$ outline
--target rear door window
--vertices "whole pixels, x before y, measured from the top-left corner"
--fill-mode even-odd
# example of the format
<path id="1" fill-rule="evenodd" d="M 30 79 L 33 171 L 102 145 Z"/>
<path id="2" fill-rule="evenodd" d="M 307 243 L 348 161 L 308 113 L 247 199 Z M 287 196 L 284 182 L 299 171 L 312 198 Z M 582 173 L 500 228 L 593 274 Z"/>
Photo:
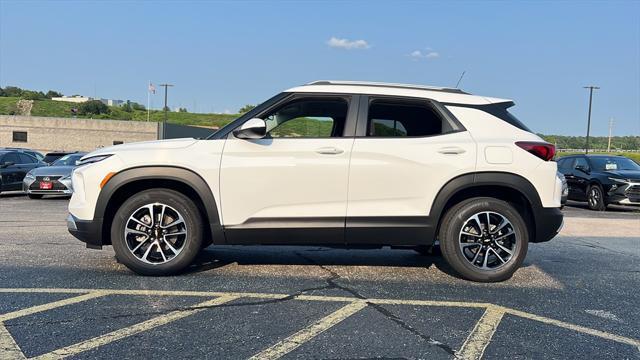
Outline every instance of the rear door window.
<path id="1" fill-rule="evenodd" d="M 375 99 L 370 103 L 367 120 L 367 137 L 420 137 L 438 135 L 453 131 L 451 124 L 440 116 L 426 101 L 411 100 Z"/>

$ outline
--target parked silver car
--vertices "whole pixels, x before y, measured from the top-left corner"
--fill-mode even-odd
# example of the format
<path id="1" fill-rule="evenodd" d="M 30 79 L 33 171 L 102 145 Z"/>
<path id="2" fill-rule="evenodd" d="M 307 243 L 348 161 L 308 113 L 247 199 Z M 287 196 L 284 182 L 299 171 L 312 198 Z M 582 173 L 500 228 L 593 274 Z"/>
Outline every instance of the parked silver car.
<path id="1" fill-rule="evenodd" d="M 87 153 L 73 153 L 64 156 L 54 161 L 51 165 L 34 169 L 28 172 L 24 178 L 23 183 L 23 189 L 31 199 L 39 199 L 46 195 L 71 195 L 73 191 L 71 180 L 71 176 L 72 170 L 77 166 L 77 162 Z"/>

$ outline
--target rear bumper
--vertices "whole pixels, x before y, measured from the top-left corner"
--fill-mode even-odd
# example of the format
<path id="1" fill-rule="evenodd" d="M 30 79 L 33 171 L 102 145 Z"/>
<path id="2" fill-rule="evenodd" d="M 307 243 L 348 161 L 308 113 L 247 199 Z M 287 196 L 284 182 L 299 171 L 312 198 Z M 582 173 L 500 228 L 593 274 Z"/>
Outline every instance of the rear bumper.
<path id="1" fill-rule="evenodd" d="M 82 220 L 78 219 L 71 214 L 68 215 L 67 222 L 68 231 L 75 237 L 86 244 L 87 248 L 101 249 L 103 244 L 102 241 L 102 219 L 94 220 Z"/>
<path id="2" fill-rule="evenodd" d="M 545 242 L 550 240 L 556 236 L 561 230 L 564 223 L 563 214 L 559 208 L 542 208 L 534 213 L 536 227 L 535 236 L 531 242 Z"/>

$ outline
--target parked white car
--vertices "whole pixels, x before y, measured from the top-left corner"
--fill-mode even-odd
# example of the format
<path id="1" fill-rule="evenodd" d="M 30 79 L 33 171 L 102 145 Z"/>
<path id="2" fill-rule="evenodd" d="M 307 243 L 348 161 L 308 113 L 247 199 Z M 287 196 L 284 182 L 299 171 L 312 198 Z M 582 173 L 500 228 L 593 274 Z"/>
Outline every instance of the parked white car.
<path id="1" fill-rule="evenodd" d="M 422 250 L 439 241 L 444 258 L 462 276 L 473 281 L 499 281 L 509 278 L 524 260 L 530 242 L 546 242 L 558 233 L 564 220 L 560 211 L 562 186 L 553 157 L 556 148 L 539 138 L 507 111 L 513 101 L 472 95 L 457 89 L 395 84 L 328 81 L 318 81 L 282 92 L 203 140 L 183 139 L 135 143 L 100 149 L 85 156 L 72 176 L 74 192 L 70 202 L 69 231 L 93 249 L 112 244 L 118 260 L 140 275 L 163 275 L 177 273 L 191 264 L 200 249 L 211 244 L 262 244 L 414 247 Z"/>

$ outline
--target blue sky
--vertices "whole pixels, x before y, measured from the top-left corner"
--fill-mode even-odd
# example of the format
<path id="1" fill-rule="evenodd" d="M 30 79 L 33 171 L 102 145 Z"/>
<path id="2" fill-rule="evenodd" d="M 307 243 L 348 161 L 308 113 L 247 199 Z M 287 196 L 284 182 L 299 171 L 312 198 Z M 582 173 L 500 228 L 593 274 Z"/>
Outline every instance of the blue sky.
<path id="1" fill-rule="evenodd" d="M 615 119 L 614 135 L 640 135 L 640 2 L 366 2 L 362 1 L 202 2 L 96 2 L 48 2 L 0 0 L 0 86 L 14 85 L 31 89 L 56 89 L 65 93 L 131 100 L 146 104 L 147 81 L 173 83 L 169 98 L 170 107 L 180 106 L 200 112 L 235 111 L 244 104 L 257 103 L 286 88 L 318 79 L 340 79 L 382 81 L 454 86 L 463 70 L 467 72 L 460 87 L 473 93 L 514 99 L 517 105 L 512 111 L 534 130 L 549 134 L 583 135 L 586 130 L 588 94 L 583 85 L 595 84 L 601 87 L 594 97 L 592 134 L 606 135 L 610 116 Z M 161 107 L 162 95 L 153 96 L 154 107 Z"/>

